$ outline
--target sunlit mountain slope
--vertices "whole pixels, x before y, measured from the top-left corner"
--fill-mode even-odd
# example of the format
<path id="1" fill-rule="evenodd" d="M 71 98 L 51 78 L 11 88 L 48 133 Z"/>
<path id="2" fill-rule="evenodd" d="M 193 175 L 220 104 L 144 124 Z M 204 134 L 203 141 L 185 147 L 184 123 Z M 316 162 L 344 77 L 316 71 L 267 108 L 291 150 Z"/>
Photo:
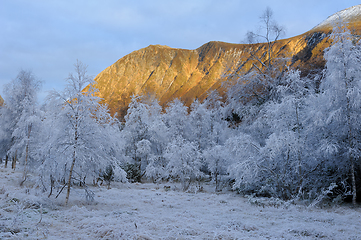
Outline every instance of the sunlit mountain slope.
<path id="1" fill-rule="evenodd" d="M 231 77 L 246 73 L 252 68 L 254 61 L 249 52 L 253 52 L 258 57 L 264 59 L 267 44 L 234 44 L 222 42 L 209 42 L 194 50 L 171 48 L 166 46 L 154 45 L 135 51 L 123 57 L 100 73 L 95 79 L 99 94 L 110 107 L 112 113 L 118 113 L 119 118 L 124 116 L 132 95 L 151 95 L 156 97 L 163 106 L 175 98 L 181 98 L 188 106 L 196 99 L 204 100 L 212 90 L 218 89 L 222 92 L 225 81 L 232 80 Z M 322 69 L 324 65 L 323 52 L 331 43 L 329 36 L 332 30 L 332 23 L 338 16 L 350 23 L 350 27 L 354 34 L 361 35 L 361 4 L 336 13 L 309 31 L 301 35 L 286 39 L 280 40 L 273 46 L 272 52 L 279 57 L 286 59 L 288 65 L 301 70 L 303 75 L 312 74 Z"/>

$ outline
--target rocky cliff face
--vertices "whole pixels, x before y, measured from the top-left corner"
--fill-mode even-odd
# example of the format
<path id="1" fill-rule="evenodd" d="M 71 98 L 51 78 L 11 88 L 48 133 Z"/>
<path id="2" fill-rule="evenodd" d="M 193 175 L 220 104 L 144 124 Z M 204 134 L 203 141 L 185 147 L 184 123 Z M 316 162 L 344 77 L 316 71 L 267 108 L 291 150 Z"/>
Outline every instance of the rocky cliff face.
<path id="1" fill-rule="evenodd" d="M 0 96 L 0 106 L 2 106 L 4 102 L 3 98 Z"/>
<path id="2" fill-rule="evenodd" d="M 129 54 L 119 60 L 99 74 L 95 79 L 99 94 L 109 106 L 112 114 L 117 113 L 119 117 L 124 116 L 132 95 L 150 95 L 156 97 L 163 106 L 175 98 L 179 98 L 189 105 L 196 99 L 202 100 L 206 98 L 211 91 L 216 89 L 222 92 L 224 87 L 223 83 L 230 80 L 230 76 L 235 76 L 246 73 L 253 67 L 254 59 L 250 53 L 254 53 L 258 58 L 265 59 L 267 44 L 233 44 L 221 42 L 209 42 L 194 50 L 177 49 L 158 45 L 152 45 Z M 310 31 L 295 37 L 277 41 L 272 50 L 273 54 L 286 59 L 288 65 L 301 70 L 304 75 L 319 71 L 324 65 L 323 53 L 325 48 L 329 46 L 331 42 L 329 38 L 332 28 L 331 21 L 328 19 Z M 348 20 L 355 33 L 361 33 L 361 4 L 356 9 L 350 8 L 352 13 L 347 12 Z"/>

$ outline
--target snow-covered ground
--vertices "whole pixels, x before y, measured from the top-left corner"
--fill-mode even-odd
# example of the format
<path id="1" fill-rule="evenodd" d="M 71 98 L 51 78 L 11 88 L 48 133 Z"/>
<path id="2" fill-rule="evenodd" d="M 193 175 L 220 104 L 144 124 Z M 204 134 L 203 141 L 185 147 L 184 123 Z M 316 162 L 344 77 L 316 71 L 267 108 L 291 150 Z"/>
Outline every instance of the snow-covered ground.
<path id="1" fill-rule="evenodd" d="M 257 204 L 232 192 L 214 193 L 210 185 L 205 185 L 203 191 L 197 193 L 194 186 L 189 192 L 182 192 L 173 184 L 132 184 L 112 183 L 111 190 L 104 186 L 90 188 L 95 194 L 95 199 L 93 203 L 87 203 L 82 197 L 82 190 L 74 188 L 71 193 L 68 206 L 63 205 L 65 199 L 62 195 L 56 200 L 37 194 L 36 190 L 23 186 L 19 186 L 21 172 L 5 169 L 1 165 L 0 172 L 0 239 L 361 239 L 361 208 L 353 209 L 347 206 L 331 207 L 323 209 L 298 205 Z"/>

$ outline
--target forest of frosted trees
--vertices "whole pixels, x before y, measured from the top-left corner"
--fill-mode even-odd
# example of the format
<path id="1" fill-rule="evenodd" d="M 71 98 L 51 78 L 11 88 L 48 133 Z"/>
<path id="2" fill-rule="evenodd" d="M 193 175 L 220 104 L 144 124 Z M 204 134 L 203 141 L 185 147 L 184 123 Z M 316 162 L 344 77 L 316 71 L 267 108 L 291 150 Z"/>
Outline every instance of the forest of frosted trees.
<path id="1" fill-rule="evenodd" d="M 343 23 L 338 23 L 331 36 L 333 43 L 325 52 L 326 65 L 323 72 L 312 78 L 301 77 L 299 71 L 280 68 L 276 61 L 239 77 L 239 82 L 230 86 L 226 101 L 214 92 L 203 102 L 196 101 L 188 108 L 179 100 L 174 100 L 164 110 L 153 97 L 134 96 L 124 119 L 120 120 L 110 115 L 106 105 L 94 94 L 97 90 L 92 87 L 93 81 L 86 73 L 86 67 L 80 62 L 75 63 L 75 73 L 68 75 L 66 89 L 49 93 L 44 105 L 39 106 L 36 96 L 41 84 L 31 72 L 23 71 L 5 87 L 4 106 L 0 108 L 0 157 L 7 167 L 20 168 L 24 171 L 22 185 L 30 175 L 37 178 L 35 186 L 40 189 L 50 198 L 56 198 L 62 191 L 67 203 L 73 187 L 84 188 L 87 198 L 94 198 L 89 186 L 99 181 L 120 181 L 140 182 L 144 181 L 163 182 L 167 181 L 180 183 L 184 192 L 192 185 L 200 187 L 206 181 L 213 182 L 215 191 L 231 189 L 245 195 L 272 197 L 288 200 L 309 200 L 324 198 L 339 202 L 351 199 L 355 204 L 361 185 L 360 151 L 361 147 L 361 43 L 347 29 Z"/>

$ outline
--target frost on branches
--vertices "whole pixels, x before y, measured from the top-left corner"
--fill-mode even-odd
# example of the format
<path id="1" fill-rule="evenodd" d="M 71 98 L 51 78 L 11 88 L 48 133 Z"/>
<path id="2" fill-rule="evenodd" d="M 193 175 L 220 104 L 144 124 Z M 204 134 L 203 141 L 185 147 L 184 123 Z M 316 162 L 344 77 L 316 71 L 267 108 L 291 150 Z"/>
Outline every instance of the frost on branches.
<path id="1" fill-rule="evenodd" d="M 114 128 L 116 124 L 115 120 L 110 116 L 107 109 L 100 104 L 100 98 L 95 96 L 95 90 L 93 87 L 93 81 L 86 73 L 86 67 L 80 61 L 75 66 L 75 75 L 70 74 L 67 80 L 68 84 L 63 92 L 53 92 L 49 95 L 47 109 L 47 117 L 44 121 L 46 125 L 44 135 L 47 140 L 42 147 L 43 159 L 40 168 L 41 177 L 43 188 L 51 192 L 53 187 L 58 184 L 62 185 L 61 191 L 66 186 L 67 190 L 65 202 L 68 203 L 71 187 L 74 184 L 86 187 L 87 180 L 92 180 L 96 178 L 109 166 L 113 167 L 121 180 L 124 178 L 124 171 L 120 169 L 116 157 L 116 146 L 114 142 L 109 140 L 112 128 Z"/>
<path id="2" fill-rule="evenodd" d="M 27 71 L 21 70 L 15 79 L 5 86 L 5 106 L 0 108 L 0 141 L 2 146 L 0 150 L 0 158 L 6 157 L 6 165 L 8 160 L 12 159 L 12 168 L 16 168 L 16 162 L 19 161 L 24 167 L 24 174 L 22 183 L 26 180 L 28 165 L 33 165 L 35 160 L 35 144 L 40 125 L 40 111 L 37 104 L 37 93 L 40 88 L 41 82 L 35 78 L 31 71 Z"/>
<path id="3" fill-rule="evenodd" d="M 179 98 L 163 107 L 151 96 L 133 96 L 126 115 L 121 122 L 110 116 L 107 108 L 96 95 L 92 79 L 86 75 L 86 67 L 78 61 L 75 67 L 75 75 L 71 74 L 67 80 L 68 84 L 63 92 L 52 91 L 41 111 L 36 104 L 35 94 L 38 84 L 27 72 L 21 72 L 16 81 L 9 85 L 4 107 L 0 107 L 0 152 L 2 158 L 10 158 L 24 167 L 24 182 L 28 172 L 39 175 L 38 185 L 53 199 L 63 193 L 67 204 L 72 187 L 84 188 L 86 197 L 91 200 L 93 196 L 87 185 L 98 180 L 107 181 L 108 187 L 112 180 L 141 182 L 145 181 L 162 182 L 169 181 L 179 185 L 185 191 L 193 184 L 201 184 L 207 181 L 214 185 L 217 192 L 228 188 L 242 194 L 260 197 L 271 197 L 293 201 L 299 200 L 312 202 L 352 200 L 355 205 L 360 192 L 361 180 L 360 159 L 361 137 L 361 69 L 359 37 L 351 34 L 343 22 L 339 21 L 331 35 L 332 45 L 325 51 L 326 69 L 314 79 L 302 77 L 299 71 L 285 68 L 284 61 L 273 55 L 273 60 L 262 67 L 259 58 L 257 71 L 241 76 L 237 84 L 230 87 L 227 101 L 221 101 L 219 95 L 213 93 L 202 102 L 197 100 L 188 108 Z M 260 81 L 253 82 L 257 74 Z M 260 86 L 261 92 L 254 91 Z M 314 84 L 318 80 L 320 85 Z"/>
<path id="4" fill-rule="evenodd" d="M 345 24 L 339 19 L 335 24 L 334 30 L 331 36 L 333 43 L 331 47 L 325 52 L 326 66 L 324 74 L 324 79 L 321 85 L 322 92 L 320 96 L 322 103 L 322 118 L 323 122 L 319 126 L 323 132 L 321 149 L 325 149 L 325 157 L 329 158 L 332 162 L 331 168 L 337 168 L 338 176 L 346 179 L 350 179 L 351 185 L 352 202 L 356 205 L 356 194 L 357 190 L 356 181 L 356 175 L 358 175 L 357 180 L 360 183 L 360 170 L 356 171 L 360 166 L 360 160 L 361 134 L 360 130 L 361 98 L 361 48 L 359 38 L 355 38 L 350 32 Z"/>

